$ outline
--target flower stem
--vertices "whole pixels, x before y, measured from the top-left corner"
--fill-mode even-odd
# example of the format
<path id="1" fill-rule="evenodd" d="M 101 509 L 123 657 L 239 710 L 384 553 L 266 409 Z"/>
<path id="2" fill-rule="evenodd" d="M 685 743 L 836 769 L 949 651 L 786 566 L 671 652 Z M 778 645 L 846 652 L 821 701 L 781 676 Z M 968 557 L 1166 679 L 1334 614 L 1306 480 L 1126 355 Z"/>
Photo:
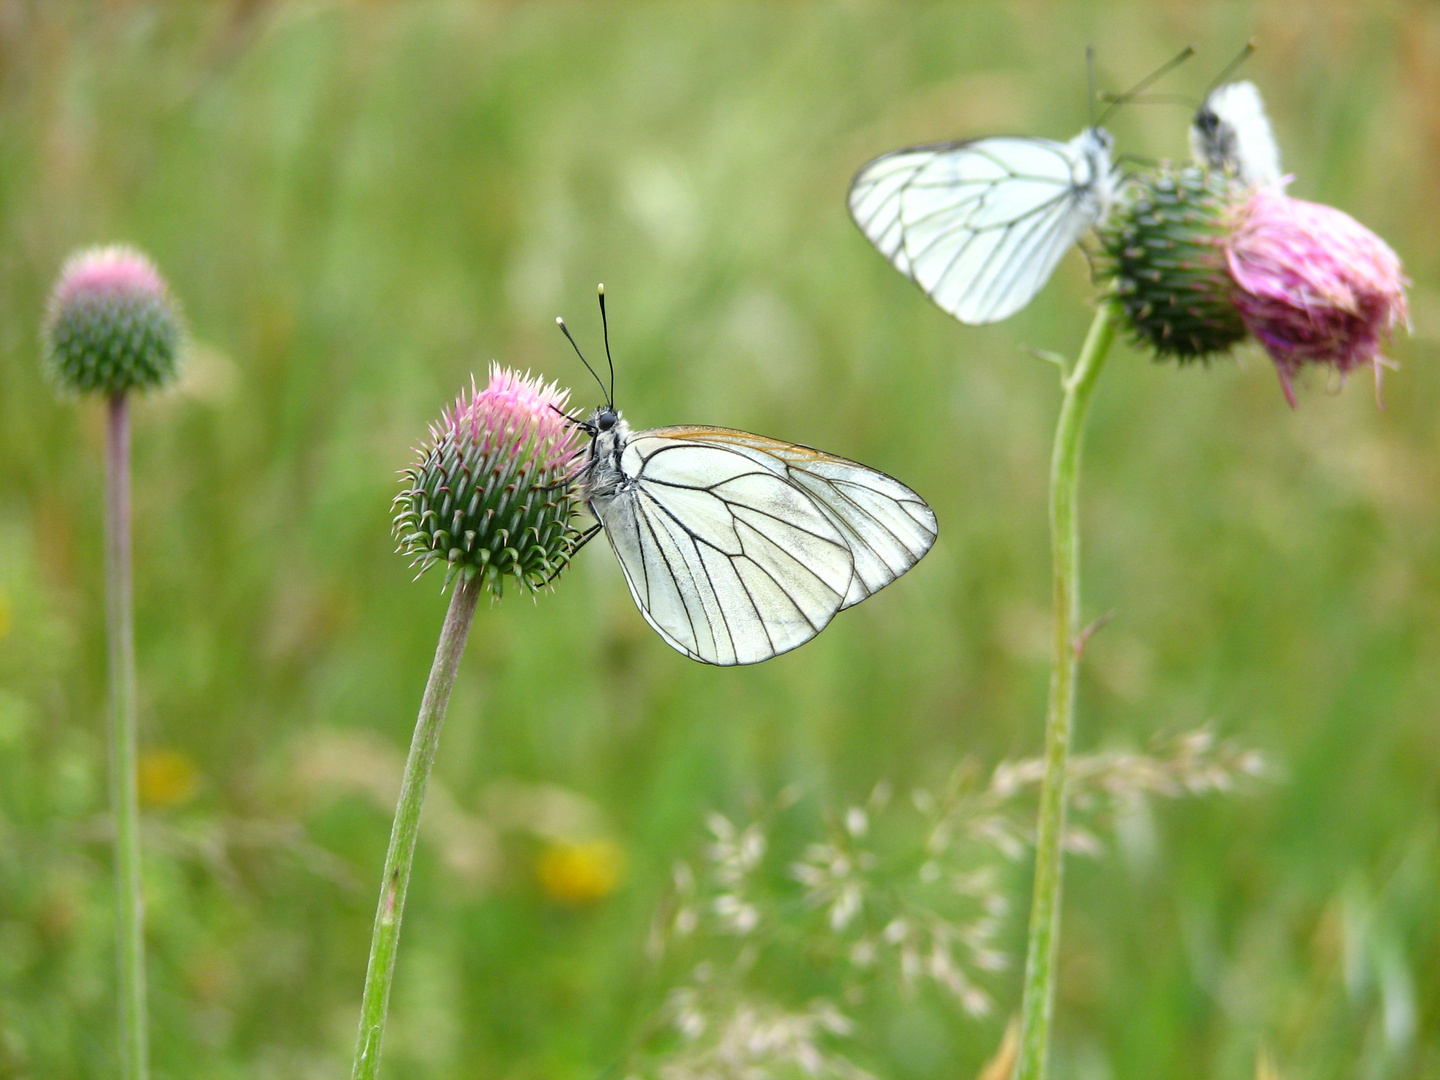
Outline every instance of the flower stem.
<path id="1" fill-rule="evenodd" d="M 482 586 L 479 574 L 467 581 L 462 575 L 456 584 L 443 625 L 430 675 L 425 689 L 405 769 L 385 863 L 363 995 L 360 1024 L 352 1080 L 373 1080 L 378 1074 L 382 1042 L 402 918 L 423 803 L 449 699 Z"/>
<path id="2" fill-rule="evenodd" d="M 1045 765 L 1036 842 L 1036 864 L 1022 1007 L 1021 1038 L 1014 1080 L 1044 1080 L 1055 983 L 1055 962 L 1059 929 L 1067 770 L 1073 722 L 1079 637 L 1079 543 L 1076 510 L 1081 444 L 1090 397 L 1115 335 L 1117 322 L 1114 305 L 1107 297 L 1097 312 L 1075 366 L 1063 380 L 1064 395 L 1052 453 L 1050 507 L 1054 610 L 1053 666 L 1047 707 Z"/>
<path id="3" fill-rule="evenodd" d="M 106 542 L 105 546 L 107 643 L 110 704 L 109 729 L 109 762 L 115 849 L 121 1074 L 128 1080 L 145 1080 L 148 1074 L 148 1050 L 140 828 L 136 777 L 137 749 L 136 686 L 134 650 L 130 515 L 130 440 L 127 396 L 122 391 L 109 397 L 106 451 Z"/>

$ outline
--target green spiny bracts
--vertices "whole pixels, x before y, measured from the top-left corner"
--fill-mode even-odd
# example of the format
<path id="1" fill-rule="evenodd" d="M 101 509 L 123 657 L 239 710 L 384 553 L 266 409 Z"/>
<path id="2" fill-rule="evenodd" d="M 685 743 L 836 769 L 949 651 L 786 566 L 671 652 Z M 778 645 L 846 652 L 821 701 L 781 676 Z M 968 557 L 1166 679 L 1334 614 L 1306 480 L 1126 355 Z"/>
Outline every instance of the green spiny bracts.
<path id="1" fill-rule="evenodd" d="M 115 395 L 163 386 L 176 376 L 182 333 L 178 310 L 156 268 L 145 256 L 125 246 L 88 249 L 67 260 L 51 297 L 43 329 L 45 365 L 56 385 L 70 393 Z"/>
<path id="2" fill-rule="evenodd" d="M 1173 358 L 1184 362 L 1225 352 L 1245 338 L 1247 331 L 1233 300 L 1234 285 L 1227 269 L 1224 242 L 1232 230 L 1237 209 L 1247 192 L 1231 175 L 1218 171 L 1187 167 L 1166 170 L 1134 180 L 1101 230 L 1103 276 L 1113 279 L 1115 295 L 1124 310 L 1126 323 L 1137 342 L 1154 350 L 1157 359 Z"/>
<path id="3" fill-rule="evenodd" d="M 437 563 L 447 566 L 446 583 L 457 573 L 469 580 L 480 574 L 484 587 L 499 596 L 505 579 L 512 577 L 532 591 L 552 580 L 566 567 L 580 537 L 572 523 L 581 503 L 575 481 L 581 452 L 577 427 L 562 415 L 570 392 L 492 365 L 487 387 L 462 395 L 432 428 L 429 443 L 417 449 L 421 459 L 402 474 L 403 491 L 394 499 L 394 533 L 401 553 L 409 556 L 422 573 Z"/>

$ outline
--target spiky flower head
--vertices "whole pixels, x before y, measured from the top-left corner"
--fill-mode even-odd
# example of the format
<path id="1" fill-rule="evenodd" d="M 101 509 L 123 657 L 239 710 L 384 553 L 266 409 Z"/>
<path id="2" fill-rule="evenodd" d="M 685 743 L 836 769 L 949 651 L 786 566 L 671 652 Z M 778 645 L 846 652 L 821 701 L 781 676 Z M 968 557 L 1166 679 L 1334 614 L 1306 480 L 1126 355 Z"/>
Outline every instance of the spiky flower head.
<path id="1" fill-rule="evenodd" d="M 468 581 L 481 574 L 483 586 L 498 596 L 507 576 L 532 591 L 554 579 L 568 563 L 579 537 L 572 524 L 581 502 L 576 483 L 581 451 L 578 428 L 563 415 L 570 392 L 492 364 L 487 387 L 463 392 L 430 430 L 430 441 L 416 449 L 420 460 L 402 474 L 403 491 L 394 499 L 394 531 L 401 553 L 409 555 L 421 573 L 437 563 L 447 566 L 446 582 L 459 573 Z"/>
<path id="2" fill-rule="evenodd" d="M 1382 341 L 1388 340 L 1396 323 L 1409 321 L 1404 278 L 1399 258 L 1380 238 L 1340 210 L 1288 197 L 1280 184 L 1256 189 L 1241 209 L 1234 230 L 1226 242 L 1226 264 L 1235 284 L 1234 302 L 1247 328 L 1274 360 L 1287 401 L 1294 407 L 1293 376 L 1307 364 L 1326 365 L 1344 376 L 1357 367 L 1372 366 L 1379 381 Z"/>
<path id="3" fill-rule="evenodd" d="M 153 263 L 140 252 L 122 245 L 84 249 L 66 261 L 50 299 L 43 327 L 44 364 L 58 386 L 70 392 L 114 395 L 161 386 L 173 379 L 177 371 L 182 332 L 177 306 Z"/>
<path id="4" fill-rule="evenodd" d="M 1233 286 L 1227 267 L 1225 241 L 1246 188 L 1226 172 L 1185 166 L 1138 178 L 1129 188 L 1101 231 L 1103 275 L 1112 280 L 1114 293 L 1136 342 L 1153 350 L 1158 359 L 1174 358 L 1183 363 L 1225 352 L 1246 337 L 1246 327 L 1231 297 Z"/>

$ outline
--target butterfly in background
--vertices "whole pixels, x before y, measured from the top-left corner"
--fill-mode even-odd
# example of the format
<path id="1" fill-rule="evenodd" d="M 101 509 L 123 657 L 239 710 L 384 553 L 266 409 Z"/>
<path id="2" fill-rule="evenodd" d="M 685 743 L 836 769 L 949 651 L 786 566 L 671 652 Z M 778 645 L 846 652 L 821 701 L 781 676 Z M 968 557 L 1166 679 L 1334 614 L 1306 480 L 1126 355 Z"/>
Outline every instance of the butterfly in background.
<path id="1" fill-rule="evenodd" d="M 1117 96 L 1101 117 L 1068 142 L 1025 136 L 1005 136 L 922 145 L 887 153 L 864 166 L 853 179 L 848 198 L 850 212 L 863 233 L 899 271 L 912 279 L 942 309 L 966 324 L 982 324 L 1002 320 L 1023 308 L 1046 282 L 1065 253 L 1091 228 L 1104 220 L 1124 179 L 1110 157 L 1114 139 L 1099 125 L 1116 105 L 1135 96 L 1194 52 L 1188 48 L 1124 95 Z"/>
<path id="2" fill-rule="evenodd" d="M 1192 153 L 1197 161 L 1210 168 L 1230 171 L 1245 184 L 1255 186 L 1278 183 L 1282 176 L 1279 151 L 1257 87 L 1248 80 L 1210 88 L 1193 119 L 1189 134 Z M 1217 79 L 1216 84 L 1224 80 L 1256 47 L 1252 41 Z"/>
<path id="3" fill-rule="evenodd" d="M 742 431 L 708 426 L 671 426 L 634 431 L 613 405 L 613 362 L 605 403 L 585 419 L 573 419 L 592 439 L 580 476 L 584 501 L 599 523 L 580 540 L 582 544 L 603 528 L 641 614 L 668 644 L 696 661 L 725 666 L 756 663 L 796 648 L 820 632 L 838 612 L 865 599 L 913 567 L 937 539 L 937 517 L 923 499 L 891 476 L 844 458 Z M 594 373 L 562 320 L 556 320 L 583 362 Z M 603 284 L 598 291 L 609 361 Z"/>

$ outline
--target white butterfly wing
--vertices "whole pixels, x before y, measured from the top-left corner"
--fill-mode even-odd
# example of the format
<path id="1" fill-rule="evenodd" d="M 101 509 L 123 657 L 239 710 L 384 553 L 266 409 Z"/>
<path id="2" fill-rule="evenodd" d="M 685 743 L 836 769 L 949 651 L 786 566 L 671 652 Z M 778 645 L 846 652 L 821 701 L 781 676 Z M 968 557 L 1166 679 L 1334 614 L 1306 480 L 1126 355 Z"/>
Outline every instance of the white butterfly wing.
<path id="1" fill-rule="evenodd" d="M 638 432 L 626 444 L 620 467 L 634 481 L 607 501 L 595 505 L 639 609 L 666 642 L 694 659 L 719 665 L 752 664 L 797 647 L 821 631 L 836 612 L 868 596 L 913 565 L 934 542 L 936 521 L 928 506 L 904 485 L 875 470 L 804 447 L 723 428 L 675 427 Z"/>
<path id="2" fill-rule="evenodd" d="M 841 532 L 854 556 L 854 574 L 841 609 L 865 599 L 910 569 L 932 546 L 939 530 L 935 514 L 920 496 L 893 477 L 859 463 L 798 444 L 792 444 L 732 429 L 691 427 L 656 429 L 660 433 L 674 433 L 673 437 L 696 438 L 734 448 L 802 489 Z"/>
<path id="3" fill-rule="evenodd" d="M 1258 89 L 1249 80 L 1224 85 L 1209 95 L 1197 115 L 1190 132 L 1192 151 L 1197 159 L 1212 168 L 1231 168 L 1241 181 L 1250 185 L 1276 184 L 1282 176 L 1279 150 Z"/>
<path id="4" fill-rule="evenodd" d="M 810 499 L 776 472 L 727 447 L 643 432 L 631 437 L 622 456 L 622 470 L 635 481 L 596 509 L 640 612 L 671 646 L 695 659 L 720 666 L 754 663 L 793 649 L 818 633 L 842 606 L 853 576 L 854 558 L 841 533 Z"/>
<path id="5" fill-rule="evenodd" d="M 978 324 L 1001 320 L 1024 307 L 1049 277 L 1062 256 L 1105 213 L 1114 187 L 1108 154 L 1097 133 L 1088 130 L 1067 144 L 1040 138 L 1001 137 L 901 150 L 874 160 L 859 171 L 851 187 L 848 205 L 861 230 L 901 272 L 912 278 L 939 306 L 963 322 Z"/>

